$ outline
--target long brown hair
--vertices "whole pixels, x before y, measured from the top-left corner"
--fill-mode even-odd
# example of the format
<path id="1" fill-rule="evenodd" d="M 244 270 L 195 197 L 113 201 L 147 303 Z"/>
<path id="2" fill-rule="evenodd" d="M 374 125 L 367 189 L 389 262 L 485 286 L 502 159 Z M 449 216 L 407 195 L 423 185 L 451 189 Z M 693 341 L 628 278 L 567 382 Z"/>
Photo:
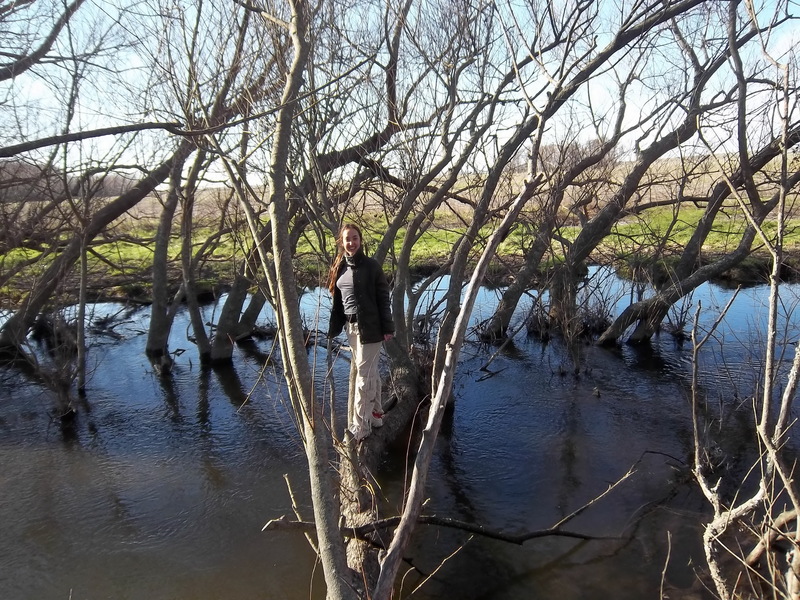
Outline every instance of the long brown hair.
<path id="1" fill-rule="evenodd" d="M 341 264 L 345 253 L 343 244 L 344 232 L 349 229 L 355 230 L 358 234 L 361 243 L 360 248 L 362 252 L 366 253 L 364 242 L 364 238 L 361 230 L 357 225 L 348 222 L 343 224 L 339 231 L 336 241 L 337 247 L 337 255 L 330 268 L 327 287 L 329 291 L 333 294 L 335 290 L 336 282 Z"/>

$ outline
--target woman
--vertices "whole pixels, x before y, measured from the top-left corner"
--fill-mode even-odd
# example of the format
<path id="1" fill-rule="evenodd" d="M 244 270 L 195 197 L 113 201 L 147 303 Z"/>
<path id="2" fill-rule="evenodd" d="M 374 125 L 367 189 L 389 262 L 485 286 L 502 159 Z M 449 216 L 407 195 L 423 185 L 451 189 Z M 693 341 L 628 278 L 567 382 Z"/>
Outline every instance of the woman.
<path id="1" fill-rule="evenodd" d="M 352 359 L 356 369 L 353 414 L 348 429 L 358 442 L 370 434 L 372 427 L 380 427 L 383 423 L 383 414 L 381 402 L 381 387 L 378 364 L 382 342 L 390 340 L 394 334 L 394 325 L 391 313 L 388 283 L 380 265 L 364 253 L 361 231 L 356 225 L 348 223 L 341 228 L 337 242 L 339 252 L 330 269 L 328 287 L 333 297 L 328 336 L 334 338 L 345 328 L 352 352 Z"/>

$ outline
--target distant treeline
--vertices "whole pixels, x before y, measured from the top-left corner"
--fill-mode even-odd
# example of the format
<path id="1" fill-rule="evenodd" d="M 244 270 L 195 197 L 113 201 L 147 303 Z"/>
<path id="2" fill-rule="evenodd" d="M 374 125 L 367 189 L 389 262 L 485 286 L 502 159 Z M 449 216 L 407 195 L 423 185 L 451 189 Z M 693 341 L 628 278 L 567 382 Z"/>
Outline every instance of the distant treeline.
<path id="1" fill-rule="evenodd" d="M 50 201 L 56 198 L 64 198 L 76 195 L 102 197 L 116 196 L 128 190 L 135 185 L 136 180 L 118 172 L 100 172 L 78 177 L 57 168 L 50 164 L 40 164 L 18 159 L 0 160 L 0 201 L 4 204 L 28 201 Z"/>

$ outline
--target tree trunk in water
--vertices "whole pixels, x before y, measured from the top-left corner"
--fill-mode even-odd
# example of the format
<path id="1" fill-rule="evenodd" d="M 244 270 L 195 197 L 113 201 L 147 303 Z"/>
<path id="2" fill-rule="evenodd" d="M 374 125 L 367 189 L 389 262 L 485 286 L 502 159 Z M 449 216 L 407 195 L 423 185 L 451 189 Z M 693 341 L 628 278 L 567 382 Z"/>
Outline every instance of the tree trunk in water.
<path id="1" fill-rule="evenodd" d="M 525 263 L 515 277 L 513 282 L 509 285 L 503 293 L 497 307 L 489 320 L 482 330 L 481 334 L 484 339 L 497 340 L 505 338 L 514 313 L 523 294 L 533 287 L 533 283 L 538 273 L 541 262 L 541 253 L 529 252 L 525 258 Z"/>
<path id="2" fill-rule="evenodd" d="M 505 338 L 513 315 L 523 294 L 533 288 L 534 281 L 539 273 L 543 257 L 550 247 L 553 233 L 556 227 L 558 211 L 564 196 L 564 181 L 562 186 L 550 193 L 547 201 L 541 212 L 543 216 L 539 224 L 532 244 L 525 254 L 523 267 L 515 274 L 513 282 L 506 288 L 494 313 L 482 331 L 483 339 L 496 340 Z"/>
<path id="3" fill-rule="evenodd" d="M 211 357 L 211 345 L 206 330 L 199 303 L 194 272 L 192 264 L 191 245 L 191 233 L 184 232 L 184 238 L 182 254 L 182 267 L 186 301 L 195 342 L 198 349 L 200 364 L 209 364 Z M 183 218 L 186 219 L 186 213 Z"/>
<path id="4" fill-rule="evenodd" d="M 173 221 L 179 198 L 180 175 L 183 163 L 175 165 L 170 176 L 170 186 L 166 202 L 163 206 L 156 235 L 153 260 L 152 287 L 152 300 L 150 322 L 146 346 L 146 354 L 153 365 L 163 372 L 168 372 L 172 364 L 172 359 L 169 351 L 168 342 L 174 315 L 169 309 L 168 253 Z"/>
<path id="5" fill-rule="evenodd" d="M 232 287 L 228 294 L 217 324 L 211 347 L 211 364 L 222 364 L 231 362 L 234 344 L 239 340 L 253 333 L 257 320 L 266 301 L 266 297 L 263 286 L 259 286 L 251 296 L 246 308 L 242 310 L 247 300 L 248 292 L 255 282 L 251 274 L 258 272 L 258 263 L 252 259 L 256 253 L 255 249 L 249 253 L 236 276 Z M 259 234 L 262 248 L 267 247 L 272 234 L 263 230 Z"/>
<path id="6" fill-rule="evenodd" d="M 87 373 L 86 354 L 87 349 L 86 342 L 86 314 L 87 292 L 88 262 L 85 243 L 81 249 L 80 266 L 80 282 L 78 310 L 76 327 L 77 357 L 77 388 L 80 395 L 85 394 L 86 380 Z"/>
<path id="7" fill-rule="evenodd" d="M 601 345 L 609 345 L 615 343 L 629 327 L 638 322 L 636 329 L 629 339 L 629 343 L 641 343 L 649 340 L 656 331 L 674 303 L 687 294 L 709 280 L 722 274 L 739 263 L 749 254 L 756 232 L 753 227 L 748 227 L 737 249 L 708 265 L 703 266 L 681 281 L 674 282 L 651 297 L 630 305 L 619 315 L 608 329 L 598 338 L 597 343 Z"/>
<path id="8" fill-rule="evenodd" d="M 401 519 L 382 561 L 380 574 L 372 596 L 378 600 L 390 599 L 393 587 L 402 559 L 421 511 L 425 495 L 425 486 L 436 439 L 441 425 L 445 407 L 452 393 L 452 387 L 456 367 L 473 307 L 490 260 L 526 202 L 532 196 L 536 184 L 527 182 L 525 187 L 488 241 L 471 276 L 451 330 L 453 336 L 447 340 L 441 340 L 439 346 L 445 356 L 442 370 L 436 372 L 437 380 L 433 387 L 433 395 L 425 426 L 416 456 L 407 498 Z"/>
<path id="9" fill-rule="evenodd" d="M 625 310 L 601 336 L 598 342 L 604 344 L 614 343 L 634 322 L 639 321 L 628 341 L 635 344 L 645 342 L 656 332 L 672 305 L 700 285 L 739 264 L 749 255 L 751 247 L 757 233 L 755 228 L 751 225 L 746 230 L 736 250 L 706 266 L 697 268 L 703 243 L 713 228 L 714 220 L 722 207 L 724 200 L 730 196 L 730 187 L 725 180 L 714 186 L 711 199 L 690 240 L 685 247 L 673 277 L 655 297 L 632 306 Z M 753 221 L 759 227 L 776 205 L 778 200 L 776 196 L 761 207 L 754 210 Z M 772 159 L 776 152 L 771 144 L 759 152 L 756 166 L 763 166 L 764 161 Z M 791 188 L 800 180 L 800 174 L 795 174 L 788 183 Z M 732 178 L 738 184 L 742 183 L 741 171 Z M 670 298 L 674 298 L 668 305 L 663 304 Z M 702 273 L 701 277 L 694 277 L 697 272 Z"/>
<path id="10" fill-rule="evenodd" d="M 286 193 L 287 165 L 297 96 L 303 84 L 305 69 L 310 49 L 307 30 L 310 8 L 304 0 L 290 0 L 292 15 L 290 27 L 294 56 L 287 76 L 280 108 L 275 117 L 274 137 L 268 173 L 270 226 L 272 233 L 272 257 L 262 251 L 261 256 L 270 286 L 270 293 L 275 299 L 282 359 L 290 397 L 302 432 L 308 465 L 318 553 L 325 580 L 327 597 L 331 600 L 344 600 L 358 597 L 354 588 L 356 581 L 348 568 L 344 542 L 340 529 L 339 478 L 333 465 L 331 436 L 315 392 L 312 374 L 306 350 L 295 275 L 290 253 L 288 202 Z"/>
<path id="11" fill-rule="evenodd" d="M 267 298 L 263 290 L 260 286 L 251 296 L 247 306 L 244 311 L 239 322 L 238 329 L 238 338 L 249 334 L 254 331 L 258 318 L 264 306 L 267 302 Z"/>
<path id="12" fill-rule="evenodd" d="M 234 344 L 239 335 L 238 329 L 240 316 L 251 281 L 240 272 L 236 276 L 219 316 L 211 347 L 210 362 L 215 365 L 231 363 Z"/>
<path id="13" fill-rule="evenodd" d="M 565 263 L 555 268 L 550 287 L 550 305 L 548 314 L 550 322 L 567 336 L 576 316 L 577 283 L 580 276 L 577 268 Z"/>

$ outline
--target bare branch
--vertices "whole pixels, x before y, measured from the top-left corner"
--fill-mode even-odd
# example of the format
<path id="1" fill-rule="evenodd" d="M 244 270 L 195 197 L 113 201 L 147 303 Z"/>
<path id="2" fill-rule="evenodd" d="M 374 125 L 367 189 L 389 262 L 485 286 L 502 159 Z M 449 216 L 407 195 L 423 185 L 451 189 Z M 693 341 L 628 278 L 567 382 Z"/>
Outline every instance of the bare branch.
<path id="1" fill-rule="evenodd" d="M 0 81 L 12 79 L 28 70 L 38 63 L 44 58 L 55 42 L 63 29 L 85 1 L 86 0 L 74 0 L 71 4 L 66 7 L 64 12 L 54 25 L 50 32 L 40 46 L 33 52 L 9 64 L 0 66 Z"/>
<path id="2" fill-rule="evenodd" d="M 450 528 L 459 530 L 468 533 L 517 545 L 522 545 L 528 541 L 545 537 L 564 537 L 582 540 L 614 540 L 622 538 L 610 536 L 596 536 L 563 529 L 558 525 L 542 530 L 534 530 L 515 534 L 487 528 L 481 525 L 447 517 L 442 517 L 434 515 L 420 515 L 417 520 L 418 524 Z M 374 521 L 357 527 L 342 527 L 342 535 L 365 541 L 371 541 L 374 532 L 396 527 L 401 522 L 401 516 L 394 516 Z M 305 534 L 313 532 L 316 526 L 313 522 L 298 520 L 291 520 L 284 515 L 276 519 L 270 520 L 262 527 L 262 531 L 299 531 Z"/>
<path id="3" fill-rule="evenodd" d="M 183 125 L 177 122 L 169 123 L 146 122 L 77 132 L 51 136 L 0 148 L 0 158 L 12 157 L 21 153 L 60 144 L 79 141 L 111 135 L 117 135 L 147 130 L 155 130 L 162 129 L 177 134 L 184 134 L 180 129 Z"/>

